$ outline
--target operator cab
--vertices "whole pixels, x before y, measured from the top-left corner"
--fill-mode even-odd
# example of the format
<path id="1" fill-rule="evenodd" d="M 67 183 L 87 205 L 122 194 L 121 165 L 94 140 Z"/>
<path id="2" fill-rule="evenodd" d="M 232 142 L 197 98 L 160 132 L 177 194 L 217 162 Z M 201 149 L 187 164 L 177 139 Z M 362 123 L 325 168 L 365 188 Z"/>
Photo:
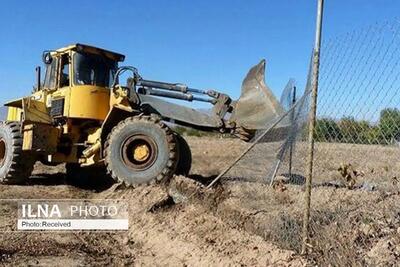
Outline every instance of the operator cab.
<path id="1" fill-rule="evenodd" d="M 109 88 L 111 85 L 118 67 L 118 62 L 122 62 L 126 56 L 120 54 L 91 46 L 79 44 L 69 46 L 53 51 L 45 51 L 43 54 L 43 61 L 46 66 L 45 79 L 44 77 L 43 88 L 50 90 L 66 87 L 82 86 L 83 85 Z"/>
<path id="2" fill-rule="evenodd" d="M 46 66 L 45 76 L 43 84 L 39 84 L 40 78 L 40 74 L 38 74 L 37 88 L 39 92 L 43 92 L 46 96 L 46 106 L 50 110 L 50 114 L 53 119 L 62 119 L 64 118 L 103 121 L 108 113 L 109 109 L 110 88 L 114 80 L 115 75 L 118 69 L 118 63 L 123 61 L 125 57 L 123 55 L 91 46 L 80 44 L 76 44 L 52 51 L 45 51 L 43 54 L 43 61 Z"/>

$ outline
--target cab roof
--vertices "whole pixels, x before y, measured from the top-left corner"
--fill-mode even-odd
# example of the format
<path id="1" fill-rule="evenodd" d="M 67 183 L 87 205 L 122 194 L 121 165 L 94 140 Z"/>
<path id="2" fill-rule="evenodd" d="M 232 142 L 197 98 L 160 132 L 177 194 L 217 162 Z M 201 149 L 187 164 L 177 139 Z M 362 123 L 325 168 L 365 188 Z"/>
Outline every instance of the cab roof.
<path id="1" fill-rule="evenodd" d="M 107 57 L 113 60 L 121 62 L 124 61 L 125 57 L 124 55 L 114 52 L 100 48 L 88 45 L 77 43 L 75 44 L 69 45 L 65 47 L 56 50 L 53 52 L 60 53 L 64 53 L 70 51 L 74 51 L 92 53 L 102 55 Z"/>

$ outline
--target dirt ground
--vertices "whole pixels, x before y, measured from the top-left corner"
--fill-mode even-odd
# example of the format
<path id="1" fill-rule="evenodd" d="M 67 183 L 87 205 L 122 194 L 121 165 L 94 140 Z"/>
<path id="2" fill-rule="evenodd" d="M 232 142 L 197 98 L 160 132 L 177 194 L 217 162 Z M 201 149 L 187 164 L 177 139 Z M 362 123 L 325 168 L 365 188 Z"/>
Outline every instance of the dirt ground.
<path id="1" fill-rule="evenodd" d="M 0 231 L 0 264 L 14 266 L 26 265 L 41 266 L 82 266 L 86 265 L 103 266 L 121 265 L 168 266 L 282 266 L 349 266 L 354 265 L 395 266 L 400 258 L 400 195 L 395 181 L 398 165 L 392 158 L 397 157 L 397 149 L 383 148 L 379 151 L 375 148 L 358 146 L 325 144 L 317 146 L 319 155 L 313 197 L 310 250 L 309 257 L 299 256 L 303 200 L 303 185 L 278 178 L 274 186 L 257 182 L 252 179 L 239 179 L 241 175 L 233 175 L 224 179 L 212 189 L 205 189 L 204 185 L 228 165 L 249 144 L 233 139 L 225 139 L 188 137 L 193 155 L 193 164 L 190 177 L 175 177 L 168 186 L 151 185 L 132 188 L 124 188 L 118 185 L 94 190 L 85 190 L 64 184 L 64 166 L 50 167 L 37 164 L 28 186 L 12 186 L 0 185 L 1 199 L 59 199 L 66 198 L 109 199 L 123 199 L 129 206 L 129 230 L 121 232 L 85 232 L 59 233 L 8 231 L 15 223 L 12 206 L 0 204 Z M 348 161 L 365 174 L 357 179 L 356 186 L 350 189 L 329 181 L 341 181 L 336 166 Z M 234 173 L 261 174 L 256 169 L 263 161 L 254 161 L 241 165 Z M 293 167 L 294 174 L 301 177 L 304 161 L 298 156 L 304 153 L 299 145 Z M 178 205 L 169 200 L 171 196 L 178 201 Z M 365 187 L 373 185 L 378 188 Z"/>

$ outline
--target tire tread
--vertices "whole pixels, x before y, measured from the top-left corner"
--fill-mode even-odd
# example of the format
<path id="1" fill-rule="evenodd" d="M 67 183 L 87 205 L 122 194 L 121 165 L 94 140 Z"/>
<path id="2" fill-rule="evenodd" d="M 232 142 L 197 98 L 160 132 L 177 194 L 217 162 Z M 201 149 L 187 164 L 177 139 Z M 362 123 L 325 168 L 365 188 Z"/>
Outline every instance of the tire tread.
<path id="1" fill-rule="evenodd" d="M 4 178 L 0 178 L 0 182 L 6 184 L 19 184 L 23 183 L 28 179 L 31 174 L 33 170 L 35 161 L 34 158 L 22 150 L 23 138 L 21 130 L 21 124 L 18 122 L 3 122 L 5 126 L 10 128 L 12 143 L 12 148 L 13 152 L 12 157 L 12 161 L 7 173 Z"/>
<path id="2" fill-rule="evenodd" d="M 110 158 L 110 148 L 112 144 L 113 135 L 114 136 L 118 135 L 121 130 L 129 124 L 137 122 L 143 122 L 151 124 L 160 129 L 164 131 L 168 145 L 169 152 L 168 153 L 169 157 L 168 161 L 165 165 L 164 169 L 153 179 L 149 182 L 147 184 L 157 183 L 164 182 L 173 176 L 177 163 L 177 152 L 176 154 L 177 147 L 174 136 L 172 130 L 168 126 L 163 123 L 159 117 L 151 115 L 150 116 L 144 115 L 139 115 L 137 116 L 129 117 L 122 121 L 117 124 L 111 131 L 108 135 L 107 139 L 105 142 L 104 148 L 105 164 L 107 169 L 107 173 L 117 182 L 123 183 L 127 186 L 132 186 L 136 185 L 124 180 L 117 176 L 113 169 L 112 162 Z"/>

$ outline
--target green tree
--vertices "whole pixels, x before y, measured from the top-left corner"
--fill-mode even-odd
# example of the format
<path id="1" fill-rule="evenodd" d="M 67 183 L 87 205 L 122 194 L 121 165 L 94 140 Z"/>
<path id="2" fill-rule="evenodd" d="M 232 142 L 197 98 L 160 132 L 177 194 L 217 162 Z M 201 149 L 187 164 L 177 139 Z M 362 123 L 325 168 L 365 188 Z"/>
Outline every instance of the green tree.
<path id="1" fill-rule="evenodd" d="M 340 141 L 342 137 L 340 129 L 337 123 L 332 119 L 324 118 L 325 119 L 321 119 L 317 120 L 315 130 L 315 140 L 321 142 L 338 142 Z"/>
<path id="2" fill-rule="evenodd" d="M 362 128 L 360 124 L 353 118 L 355 117 L 343 117 L 339 122 L 339 126 L 342 136 L 342 137 L 341 141 L 345 143 L 357 143 L 359 140 L 358 136 L 362 130 Z"/>
<path id="3" fill-rule="evenodd" d="M 380 112 L 379 128 L 381 132 L 383 141 L 387 144 L 391 143 L 395 140 L 399 140 L 400 134 L 400 111 L 396 108 L 387 108 L 383 110 Z"/>
<path id="4" fill-rule="evenodd" d="M 366 144 L 385 144 L 384 139 L 382 135 L 382 133 L 379 127 L 377 126 L 372 126 L 368 131 L 364 133 L 366 138 Z"/>
<path id="5" fill-rule="evenodd" d="M 356 143 L 363 144 L 372 144 L 374 143 L 372 139 L 371 141 L 371 135 L 375 133 L 373 131 L 374 127 L 367 121 L 363 120 L 356 123 L 358 124 L 356 127 L 358 131 L 359 129 L 359 133 L 356 138 L 354 142 Z"/>

